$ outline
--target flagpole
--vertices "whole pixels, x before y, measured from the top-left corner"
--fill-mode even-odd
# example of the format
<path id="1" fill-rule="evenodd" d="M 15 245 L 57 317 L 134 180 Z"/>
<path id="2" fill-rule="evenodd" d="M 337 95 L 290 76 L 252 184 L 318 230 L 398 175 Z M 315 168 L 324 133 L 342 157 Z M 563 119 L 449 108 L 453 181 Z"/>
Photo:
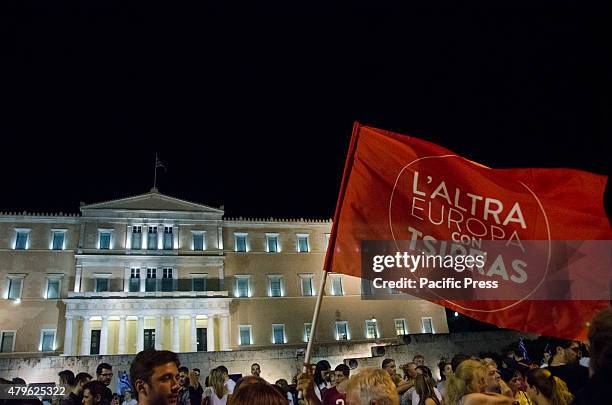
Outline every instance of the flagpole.
<path id="1" fill-rule="evenodd" d="M 310 333 L 308 337 L 308 341 L 304 361 L 304 365 L 303 372 L 307 372 L 307 366 L 310 362 L 314 340 L 315 339 L 318 322 L 319 315 L 326 282 L 327 275 L 328 271 L 324 270 L 322 275 L 314 310 L 311 326 Z"/>
<path id="2" fill-rule="evenodd" d="M 155 155 L 154 173 L 154 182 L 153 189 L 156 189 L 156 179 L 158 163 L 158 158 L 157 151 Z"/>

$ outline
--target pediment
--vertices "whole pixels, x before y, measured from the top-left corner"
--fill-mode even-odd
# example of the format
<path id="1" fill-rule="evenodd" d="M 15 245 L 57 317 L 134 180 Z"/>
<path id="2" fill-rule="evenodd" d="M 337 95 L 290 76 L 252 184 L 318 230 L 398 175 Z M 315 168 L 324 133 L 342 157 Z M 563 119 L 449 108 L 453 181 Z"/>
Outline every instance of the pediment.
<path id="1" fill-rule="evenodd" d="M 223 210 L 192 202 L 165 195 L 158 192 L 153 191 L 148 193 L 131 197 L 91 204 L 81 206 L 81 210 L 124 210 L 137 211 L 141 210 L 150 211 L 192 212 L 219 214 L 223 214 Z"/>

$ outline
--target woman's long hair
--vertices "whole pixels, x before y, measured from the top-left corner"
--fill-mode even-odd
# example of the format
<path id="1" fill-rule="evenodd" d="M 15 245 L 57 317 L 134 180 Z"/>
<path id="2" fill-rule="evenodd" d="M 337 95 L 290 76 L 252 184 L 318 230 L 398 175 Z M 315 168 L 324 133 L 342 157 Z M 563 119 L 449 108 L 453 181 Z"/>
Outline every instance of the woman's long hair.
<path id="1" fill-rule="evenodd" d="M 424 374 L 423 375 L 419 374 L 416 378 L 415 383 L 415 388 L 416 392 L 419 396 L 419 401 L 418 405 L 424 405 L 427 398 L 432 399 L 437 405 L 441 405 L 439 400 L 435 392 L 433 379 L 428 376 Z"/>
<path id="2" fill-rule="evenodd" d="M 315 371 L 314 374 L 314 380 L 317 385 L 320 385 L 325 382 L 322 376 L 321 372 L 331 370 L 331 366 L 329 362 L 326 360 L 320 360 L 316 365 Z"/>
<path id="3" fill-rule="evenodd" d="M 471 393 L 479 393 L 484 382 L 485 368 L 479 361 L 471 360 L 465 360 L 459 364 L 454 373 L 447 380 L 445 387 L 444 404 L 449 405 L 456 405 L 461 399 L 464 396 Z"/>
<path id="4" fill-rule="evenodd" d="M 215 368 L 211 372 L 209 383 L 212 388 L 213 388 L 214 392 L 218 398 L 222 398 L 225 395 L 226 391 L 224 384 L 224 376 L 221 370 Z"/>
<path id="5" fill-rule="evenodd" d="M 531 369 L 527 374 L 527 383 L 538 390 L 545 397 L 550 400 L 552 405 L 566 405 L 571 403 L 573 399 L 573 395 L 569 391 L 565 382 L 559 378 L 554 376 L 547 369 Z"/>

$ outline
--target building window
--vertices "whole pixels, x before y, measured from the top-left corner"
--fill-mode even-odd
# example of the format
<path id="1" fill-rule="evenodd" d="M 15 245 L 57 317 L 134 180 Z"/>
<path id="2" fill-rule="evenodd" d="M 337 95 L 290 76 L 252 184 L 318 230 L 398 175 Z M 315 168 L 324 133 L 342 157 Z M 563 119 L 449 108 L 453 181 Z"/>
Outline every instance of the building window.
<path id="1" fill-rule="evenodd" d="M 15 249 L 18 250 L 24 250 L 29 248 L 29 238 L 30 230 L 28 229 L 17 229 L 16 232 Z"/>
<path id="2" fill-rule="evenodd" d="M 305 296 L 313 296 L 314 294 L 313 285 L 313 277 L 312 273 L 307 275 L 300 275 L 301 281 L 301 285 L 302 295 Z"/>
<path id="3" fill-rule="evenodd" d="M 241 298 L 250 296 L 250 277 L 248 276 L 236 276 L 236 296 Z"/>
<path id="4" fill-rule="evenodd" d="M 338 275 L 330 275 L 331 281 L 331 295 L 336 296 L 340 296 L 344 295 L 342 281 L 342 276 Z"/>
<path id="5" fill-rule="evenodd" d="M 147 277 L 145 283 L 145 291 L 148 292 L 153 292 L 157 291 L 157 282 L 156 278 L 157 274 L 156 268 L 147 268 Z"/>
<path id="6" fill-rule="evenodd" d="M 395 327 L 396 335 L 400 336 L 402 335 L 406 335 L 408 334 L 406 324 L 406 320 L 404 319 L 396 319 L 394 320 L 395 324 Z"/>
<path id="7" fill-rule="evenodd" d="M 197 276 L 199 277 L 194 277 L 192 280 L 192 290 L 195 291 L 207 291 L 206 288 L 206 277 L 204 276 Z"/>
<path id="8" fill-rule="evenodd" d="M 155 333 L 155 329 L 144 329 L 143 334 L 144 332 L 144 336 L 143 343 L 144 349 L 154 349 L 155 347 L 155 337 L 156 339 Z"/>
<path id="9" fill-rule="evenodd" d="M 282 285 L 282 276 L 279 276 L 276 275 L 272 276 L 268 276 L 269 286 L 269 296 L 272 297 L 279 297 L 283 296 Z"/>
<path id="10" fill-rule="evenodd" d="M 140 250 L 142 246 L 142 227 L 140 226 L 133 226 L 132 228 L 132 232 L 131 249 L 134 250 Z"/>
<path id="11" fill-rule="evenodd" d="M 15 337 L 16 332 L 14 331 L 0 331 L 0 352 L 5 353 L 14 351 Z"/>
<path id="12" fill-rule="evenodd" d="M 162 291 L 169 292 L 169 291 L 173 291 L 173 269 L 171 268 L 163 268 L 162 271 L 162 281 L 161 279 L 162 287 Z"/>
<path id="13" fill-rule="evenodd" d="M 251 325 L 240 325 L 239 328 L 240 345 L 251 345 L 252 343 L 252 329 Z"/>
<path id="14" fill-rule="evenodd" d="M 422 333 L 434 333 L 432 321 L 432 318 L 430 317 L 422 317 Z"/>
<path id="15" fill-rule="evenodd" d="M 205 243 L 205 233 L 202 231 L 193 231 L 193 250 L 197 251 L 201 251 L 206 250 Z"/>
<path id="16" fill-rule="evenodd" d="M 235 239 L 235 251 L 238 252 L 247 252 L 247 247 L 248 249 L 247 242 L 247 234 L 245 233 L 234 233 Z"/>
<path id="17" fill-rule="evenodd" d="M 103 249 L 106 250 L 110 249 L 111 241 L 111 231 L 109 230 L 99 230 L 99 249 Z"/>
<path id="18" fill-rule="evenodd" d="M 297 234 L 297 251 L 300 252 L 309 252 L 309 235 L 307 234 Z"/>
<path id="19" fill-rule="evenodd" d="M 100 351 L 101 331 L 102 330 L 97 329 L 95 330 L 91 330 L 90 350 L 90 354 L 94 355 L 98 355 Z"/>
<path id="20" fill-rule="evenodd" d="M 54 250 L 64 250 L 65 248 L 65 239 L 66 231 L 64 230 L 52 230 L 52 244 L 51 249 Z"/>
<path id="21" fill-rule="evenodd" d="M 157 227 L 153 226 L 149 226 L 148 228 L 147 245 L 147 249 L 150 250 L 156 250 L 158 245 Z"/>
<path id="22" fill-rule="evenodd" d="M 17 300 L 21 299 L 23 283 L 23 277 L 9 277 L 8 282 L 8 291 L 7 298 L 10 300 Z"/>
<path id="23" fill-rule="evenodd" d="M 273 337 L 272 342 L 275 344 L 284 344 L 285 342 L 285 325 L 283 324 L 273 324 L 272 327 Z"/>
<path id="24" fill-rule="evenodd" d="M 274 253 L 278 252 L 280 251 L 279 246 L 279 238 L 278 234 L 268 233 L 266 234 L 267 248 L 267 252 Z"/>
<path id="25" fill-rule="evenodd" d="M 310 323 L 304 323 L 304 342 L 308 342 L 310 338 L 311 332 L 311 328 L 312 324 Z"/>
<path id="26" fill-rule="evenodd" d="M 376 339 L 380 336 L 378 334 L 377 323 L 375 319 L 370 319 L 372 320 L 366 320 L 365 323 L 365 329 L 366 333 L 365 334 L 367 339 Z"/>
<path id="27" fill-rule="evenodd" d="M 167 227 L 164 227 L 164 236 L 163 249 L 165 250 L 169 250 L 173 249 L 173 227 L 169 226 L 165 226 Z"/>
<path id="28" fill-rule="evenodd" d="M 45 299 L 59 299 L 60 297 L 60 279 L 58 278 L 49 278 L 48 276 L 46 283 Z"/>
<path id="29" fill-rule="evenodd" d="M 96 278 L 96 292 L 105 292 L 109 291 L 109 279 L 107 278 Z"/>
<path id="30" fill-rule="evenodd" d="M 325 249 L 327 250 L 329 246 L 330 236 L 329 232 L 324 234 L 325 240 Z"/>
<path id="31" fill-rule="evenodd" d="M 129 292 L 139 292 L 140 290 L 140 268 L 131 268 L 131 271 L 129 283 Z"/>
<path id="32" fill-rule="evenodd" d="M 336 340 L 348 340 L 350 339 L 348 331 L 348 321 L 337 321 L 336 324 Z"/>
<path id="33" fill-rule="evenodd" d="M 42 329 L 40 339 L 40 351 L 55 351 L 55 343 L 56 329 Z"/>
<path id="34" fill-rule="evenodd" d="M 196 329 L 197 347 L 197 351 L 207 351 L 207 329 L 205 328 L 198 328 Z"/>

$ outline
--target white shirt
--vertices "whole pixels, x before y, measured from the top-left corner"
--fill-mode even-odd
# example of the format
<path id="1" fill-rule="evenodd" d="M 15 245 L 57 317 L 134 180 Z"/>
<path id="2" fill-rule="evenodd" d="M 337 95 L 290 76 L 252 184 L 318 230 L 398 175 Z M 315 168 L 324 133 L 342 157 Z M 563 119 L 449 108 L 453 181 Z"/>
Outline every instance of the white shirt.
<path id="1" fill-rule="evenodd" d="M 225 384 L 226 388 L 228 389 L 228 393 L 231 394 L 233 394 L 234 389 L 236 385 L 236 384 L 232 379 L 228 379 L 228 380 Z"/>
<path id="2" fill-rule="evenodd" d="M 122 404 L 123 405 L 137 405 L 137 400 L 132 398 L 128 401 L 124 400 Z"/>

